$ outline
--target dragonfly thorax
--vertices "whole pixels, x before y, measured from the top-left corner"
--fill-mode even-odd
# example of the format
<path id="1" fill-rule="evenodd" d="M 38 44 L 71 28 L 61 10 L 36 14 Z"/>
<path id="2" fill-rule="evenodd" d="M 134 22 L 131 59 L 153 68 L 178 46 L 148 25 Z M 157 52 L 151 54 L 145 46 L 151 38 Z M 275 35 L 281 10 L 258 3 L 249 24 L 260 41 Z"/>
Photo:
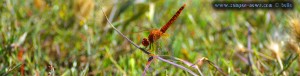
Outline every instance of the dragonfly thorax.
<path id="1" fill-rule="evenodd" d="M 148 38 L 151 44 L 152 43 L 156 41 L 160 38 L 163 33 L 164 32 L 159 31 L 161 30 L 155 29 L 153 31 L 152 29 L 148 37 Z"/>
<path id="2" fill-rule="evenodd" d="M 142 43 L 144 46 L 148 46 L 148 45 L 153 43 L 159 39 L 163 34 L 163 32 L 162 32 L 158 29 L 154 29 L 152 30 L 151 30 L 149 35 L 147 40 L 147 38 L 144 38 L 142 42 Z"/>

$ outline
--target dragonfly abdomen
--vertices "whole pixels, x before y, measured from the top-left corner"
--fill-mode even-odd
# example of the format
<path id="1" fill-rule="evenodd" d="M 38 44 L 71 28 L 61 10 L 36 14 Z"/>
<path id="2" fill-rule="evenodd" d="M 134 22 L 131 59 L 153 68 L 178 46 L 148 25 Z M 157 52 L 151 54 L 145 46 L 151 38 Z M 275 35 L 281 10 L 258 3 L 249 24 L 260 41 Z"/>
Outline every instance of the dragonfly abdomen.
<path id="1" fill-rule="evenodd" d="M 177 18 L 180 14 L 182 10 L 183 10 L 186 5 L 185 3 L 176 13 L 168 22 L 169 23 L 167 23 L 159 30 L 164 33 L 166 32 L 166 31 L 169 27 Z"/>

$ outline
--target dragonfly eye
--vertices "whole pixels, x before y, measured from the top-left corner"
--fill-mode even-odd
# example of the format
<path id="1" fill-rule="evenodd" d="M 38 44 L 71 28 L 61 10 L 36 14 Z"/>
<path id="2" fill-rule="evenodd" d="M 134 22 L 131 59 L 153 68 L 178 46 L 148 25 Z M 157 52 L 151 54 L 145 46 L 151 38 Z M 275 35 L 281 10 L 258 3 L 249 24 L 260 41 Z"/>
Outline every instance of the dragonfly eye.
<path id="1" fill-rule="evenodd" d="M 144 46 L 148 46 L 149 45 L 149 41 L 145 38 L 144 37 L 142 43 Z"/>

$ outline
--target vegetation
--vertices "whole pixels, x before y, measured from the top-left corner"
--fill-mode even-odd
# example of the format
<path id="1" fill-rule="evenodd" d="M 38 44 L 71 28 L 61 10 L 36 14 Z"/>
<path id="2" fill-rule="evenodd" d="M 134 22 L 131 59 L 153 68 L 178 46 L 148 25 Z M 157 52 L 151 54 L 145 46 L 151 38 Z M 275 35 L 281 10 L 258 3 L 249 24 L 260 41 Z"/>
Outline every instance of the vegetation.
<path id="1" fill-rule="evenodd" d="M 265 9 L 257 10 L 216 10 L 212 8 L 211 1 L 199 0 L 184 0 L 180 1 L 174 0 L 0 0 L 0 76 L 41 75 L 75 76 L 82 75 L 104 75 L 113 76 L 126 75 L 130 76 L 149 75 L 178 75 L 180 76 L 197 74 L 198 75 L 255 75 L 287 75 L 295 76 L 300 75 L 300 51 L 299 47 L 300 37 L 300 10 L 299 1 L 294 2 L 295 7 L 291 10 L 269 10 Z M 173 24 L 168 28 L 166 37 L 161 38 L 154 42 L 155 47 L 146 47 L 142 45 L 143 38 L 147 38 L 151 30 L 155 29 L 159 29 L 169 21 L 176 12 L 183 4 L 187 4 L 184 9 Z M 147 54 L 141 50 L 149 51 L 152 54 Z M 108 15 L 108 21 L 102 12 Z M 134 46 L 130 41 L 139 46 Z M 129 40 L 123 38 L 127 36 Z M 112 28 L 113 25 L 116 29 Z"/>

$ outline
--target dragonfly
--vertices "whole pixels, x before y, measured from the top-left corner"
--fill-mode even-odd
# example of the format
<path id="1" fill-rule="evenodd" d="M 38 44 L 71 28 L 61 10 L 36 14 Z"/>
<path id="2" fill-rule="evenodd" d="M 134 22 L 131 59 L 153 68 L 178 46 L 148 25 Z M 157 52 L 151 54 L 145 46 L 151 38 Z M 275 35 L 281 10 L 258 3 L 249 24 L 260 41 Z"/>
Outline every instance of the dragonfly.
<path id="1" fill-rule="evenodd" d="M 142 45 L 146 47 L 150 45 L 150 46 L 158 40 L 163 36 L 166 36 L 166 33 L 165 33 L 172 23 L 174 23 L 177 18 L 185 7 L 187 5 L 185 4 L 182 6 L 181 7 L 166 24 L 159 29 L 155 29 L 151 30 L 149 36 L 148 34 L 148 38 L 143 38 L 142 43 Z"/>

